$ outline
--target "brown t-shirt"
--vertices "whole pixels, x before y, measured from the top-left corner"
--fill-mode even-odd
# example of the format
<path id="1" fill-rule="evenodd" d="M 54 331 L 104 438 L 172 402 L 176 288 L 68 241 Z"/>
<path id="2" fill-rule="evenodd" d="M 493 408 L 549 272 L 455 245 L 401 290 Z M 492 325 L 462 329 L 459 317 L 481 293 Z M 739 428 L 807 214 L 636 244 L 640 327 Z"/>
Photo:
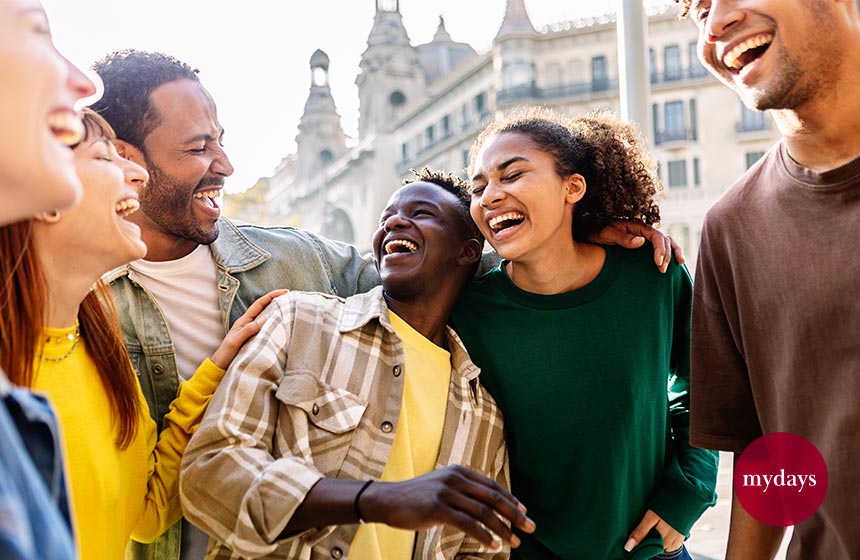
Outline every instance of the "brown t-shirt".
<path id="1" fill-rule="evenodd" d="M 791 159 L 783 143 L 779 143 L 714 205 L 705 219 L 695 284 L 692 335 L 691 444 L 701 447 L 739 452 L 761 434 L 786 430 L 809 439 L 823 454 L 829 473 L 829 487 L 822 508 L 811 518 L 796 527 L 788 558 L 860 558 L 860 405 L 860 159 L 822 174 L 805 169 Z"/>

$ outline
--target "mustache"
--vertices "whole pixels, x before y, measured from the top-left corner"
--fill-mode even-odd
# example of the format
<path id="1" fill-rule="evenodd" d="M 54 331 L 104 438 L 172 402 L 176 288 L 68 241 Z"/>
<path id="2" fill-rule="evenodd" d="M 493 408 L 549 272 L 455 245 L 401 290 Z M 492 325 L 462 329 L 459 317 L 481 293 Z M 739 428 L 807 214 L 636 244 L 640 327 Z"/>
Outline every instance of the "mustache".
<path id="1" fill-rule="evenodd" d="M 200 190 L 205 187 L 209 187 L 213 186 L 224 187 L 225 181 L 223 178 L 219 178 L 205 178 L 201 180 L 195 188 L 195 192 Z"/>

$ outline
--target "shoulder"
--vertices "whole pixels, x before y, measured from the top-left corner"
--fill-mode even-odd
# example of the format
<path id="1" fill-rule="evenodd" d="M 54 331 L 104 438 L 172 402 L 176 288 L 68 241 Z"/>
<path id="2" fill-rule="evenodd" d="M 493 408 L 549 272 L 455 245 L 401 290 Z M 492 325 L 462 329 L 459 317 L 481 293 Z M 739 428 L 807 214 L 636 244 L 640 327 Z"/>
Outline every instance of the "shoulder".
<path id="1" fill-rule="evenodd" d="M 731 223 L 741 216 L 754 212 L 763 202 L 767 204 L 769 187 L 782 166 L 780 159 L 781 144 L 777 143 L 760 159 L 741 176 L 735 183 L 731 185 L 706 213 L 704 228 L 718 227 L 725 222 Z"/>

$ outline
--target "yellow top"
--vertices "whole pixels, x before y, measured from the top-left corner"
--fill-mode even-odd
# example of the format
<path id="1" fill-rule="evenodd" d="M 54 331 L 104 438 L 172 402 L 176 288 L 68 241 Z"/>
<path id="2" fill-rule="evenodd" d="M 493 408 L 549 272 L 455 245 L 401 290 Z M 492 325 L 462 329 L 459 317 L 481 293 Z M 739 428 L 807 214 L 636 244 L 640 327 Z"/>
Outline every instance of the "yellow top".
<path id="1" fill-rule="evenodd" d="M 143 542 L 152 541 L 181 517 L 179 494 L 179 473 L 182 454 L 224 372 L 207 359 L 190 381 L 181 384 L 178 395 L 165 419 L 164 429 L 159 438 L 142 393 L 138 387 L 142 408 L 142 416 L 137 435 L 125 451 L 116 447 L 110 402 L 83 339 L 73 349 L 75 326 L 68 329 L 45 329 L 46 341 L 41 353 L 48 361 L 36 357 L 34 390 L 47 394 L 59 418 L 68 473 L 71 506 L 80 556 L 84 560 L 116 560 L 122 558 L 130 537 Z"/>
<path id="2" fill-rule="evenodd" d="M 427 339 L 395 314 L 389 311 L 389 316 L 395 331 L 403 344 L 405 356 L 402 405 L 396 432 L 389 457 L 380 480 L 385 481 L 400 481 L 410 479 L 434 470 L 441 442 L 451 374 L 451 361 L 450 354 Z M 403 560 L 412 558 L 415 532 L 397 529 L 381 524 L 367 524 L 360 526 L 350 548 L 350 557 L 365 560 Z"/>

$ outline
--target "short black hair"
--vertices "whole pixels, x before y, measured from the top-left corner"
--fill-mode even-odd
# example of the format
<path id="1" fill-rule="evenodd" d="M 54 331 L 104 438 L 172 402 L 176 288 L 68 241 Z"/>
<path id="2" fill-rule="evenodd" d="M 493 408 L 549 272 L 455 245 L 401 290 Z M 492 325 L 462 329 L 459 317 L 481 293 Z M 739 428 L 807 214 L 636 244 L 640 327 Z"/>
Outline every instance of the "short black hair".
<path id="1" fill-rule="evenodd" d="M 434 184 L 455 195 L 458 200 L 458 207 L 466 232 L 481 243 L 485 242 L 484 237 L 471 217 L 470 210 L 471 199 L 470 184 L 455 174 L 442 171 L 431 170 L 426 166 L 419 172 L 412 168 L 410 171 L 415 177 L 403 180 L 404 185 L 421 182 Z"/>
<path id="2" fill-rule="evenodd" d="M 199 82 L 198 70 L 171 56 L 162 53 L 133 50 L 122 50 L 108 54 L 91 67 L 100 77 L 104 85 L 104 95 L 91 108 L 105 118 L 115 131 L 118 138 L 142 150 L 144 140 L 159 124 L 160 116 L 150 101 L 152 91 L 163 84 L 183 79 Z"/>

